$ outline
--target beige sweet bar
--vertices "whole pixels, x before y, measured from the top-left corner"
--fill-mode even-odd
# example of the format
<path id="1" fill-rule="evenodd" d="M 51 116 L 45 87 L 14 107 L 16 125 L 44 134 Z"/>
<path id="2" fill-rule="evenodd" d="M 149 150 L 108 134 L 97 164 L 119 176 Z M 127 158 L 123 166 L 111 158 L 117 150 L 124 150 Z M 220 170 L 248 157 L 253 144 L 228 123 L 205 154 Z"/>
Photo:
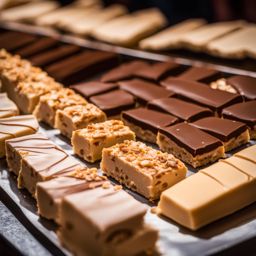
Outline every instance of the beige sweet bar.
<path id="1" fill-rule="evenodd" d="M 81 256 L 86 252 L 90 255 L 100 255 L 123 256 L 140 255 L 140 253 L 145 253 L 150 250 L 154 250 L 155 245 L 157 238 L 157 231 L 150 227 L 144 224 L 143 218 L 146 212 L 145 206 L 138 202 L 127 193 L 118 187 L 109 186 L 107 189 L 105 186 L 66 196 L 62 201 L 60 208 L 60 228 L 58 236 L 62 244 L 70 250 L 76 255 Z"/>
<path id="2" fill-rule="evenodd" d="M 124 141 L 124 142 L 103 150 L 101 166 L 102 171 L 108 176 L 112 177 L 122 184 L 152 200 L 158 199 L 162 192 L 176 183 L 185 178 L 187 170 L 186 166 L 172 155 L 154 149 L 141 142 L 129 141 Z"/>
<path id="3" fill-rule="evenodd" d="M 5 141 L 12 138 L 19 137 L 30 134 L 36 133 L 39 127 L 37 120 L 35 119 L 33 115 L 23 115 L 21 116 L 16 116 L 5 118 L 0 119 L 0 157 L 4 157 L 6 152 L 5 149 Z"/>
<path id="4" fill-rule="evenodd" d="M 92 104 L 88 104 L 84 105 L 77 105 L 65 108 L 66 109 L 61 110 L 57 110 L 56 114 L 55 123 L 55 127 L 60 130 L 61 133 L 69 138 L 73 137 L 72 136 L 72 132 L 79 129 L 86 128 L 89 124 L 94 123 L 103 122 L 106 120 L 106 116 L 104 112 L 99 109 L 99 108 Z"/>
<path id="5" fill-rule="evenodd" d="M 6 93 L 0 93 L 0 118 L 4 118 L 14 116 L 19 115 L 19 110 L 14 102 L 12 101 L 8 98 Z"/>
<path id="6" fill-rule="evenodd" d="M 189 177 L 162 193 L 158 208 L 160 213 L 170 218 L 189 229 L 196 230 L 216 220 L 233 213 L 238 210 L 255 202 L 256 198 L 256 144 L 225 160 L 219 162 L 208 167 Z"/>
<path id="7" fill-rule="evenodd" d="M 83 129 L 77 130 L 73 133 L 71 141 L 73 147 L 74 153 L 83 158 L 89 162 L 94 162 L 101 159 L 102 153 L 103 148 L 109 147 L 122 142 L 126 140 L 135 140 L 135 134 L 131 131 L 129 127 L 124 125 L 122 121 L 116 120 L 109 120 L 107 121 L 88 125 L 87 127 Z"/>
<path id="8" fill-rule="evenodd" d="M 78 94 L 77 94 L 72 90 L 67 88 L 63 88 L 57 91 L 51 91 L 51 92 L 40 97 L 40 100 L 33 113 L 39 121 L 42 121 L 53 127 L 55 126 L 55 122 L 56 114 L 57 110 L 61 110 L 67 107 L 75 105 L 86 105 L 87 101 L 82 97 Z"/>

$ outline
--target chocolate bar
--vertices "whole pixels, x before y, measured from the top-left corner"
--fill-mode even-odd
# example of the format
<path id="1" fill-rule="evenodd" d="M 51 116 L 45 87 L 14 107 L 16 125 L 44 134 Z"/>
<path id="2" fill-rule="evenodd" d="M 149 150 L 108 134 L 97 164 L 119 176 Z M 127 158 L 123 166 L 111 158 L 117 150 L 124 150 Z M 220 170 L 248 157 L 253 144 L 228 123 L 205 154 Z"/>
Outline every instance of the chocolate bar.
<path id="1" fill-rule="evenodd" d="M 231 150 L 241 145 L 245 144 L 249 142 L 250 138 L 249 132 L 247 127 L 245 124 L 238 121 L 233 121 L 216 117 L 207 117 L 190 124 L 208 133 L 222 141 L 224 145 L 225 149 L 226 152 Z"/>
<path id="2" fill-rule="evenodd" d="M 226 118 L 239 121 L 244 123 L 248 126 L 251 140 L 252 139 L 256 139 L 256 101 L 249 101 L 247 102 L 239 103 L 226 108 L 222 111 L 222 115 L 225 119 Z"/>
<path id="3" fill-rule="evenodd" d="M 160 98 L 169 97 L 173 95 L 173 93 L 164 88 L 161 87 L 149 82 L 144 81 L 140 79 L 131 79 L 133 80 L 129 80 L 118 82 L 120 88 L 134 95 L 141 104 L 145 104 L 149 101 Z"/>
<path id="4" fill-rule="evenodd" d="M 23 47 L 22 48 L 17 50 L 16 53 L 20 55 L 23 58 L 28 58 L 39 53 L 49 49 L 52 48 L 58 44 L 58 41 L 52 38 L 50 38 L 44 37 L 46 38 L 41 38 L 32 43 L 27 46 Z"/>
<path id="5" fill-rule="evenodd" d="M 162 113 L 144 108 L 138 108 L 134 109 L 122 112 L 122 119 L 126 125 L 130 127 L 132 131 L 134 131 L 137 137 L 145 141 L 153 143 L 156 143 L 156 137 L 159 127 L 166 127 L 171 125 L 177 122 L 178 120 L 177 118 L 168 114 Z"/>
<path id="6" fill-rule="evenodd" d="M 209 163 L 214 162 L 220 158 L 222 158 L 225 156 L 224 151 L 224 147 L 221 141 L 218 139 L 191 125 L 186 123 L 180 123 L 169 127 L 164 128 L 160 128 L 157 137 L 157 143 L 160 149 L 166 152 L 171 153 L 183 161 L 193 166 L 194 168 L 205 165 Z"/>
<path id="7" fill-rule="evenodd" d="M 81 50 L 79 46 L 73 45 L 62 45 L 62 46 L 49 50 L 43 52 L 35 55 L 30 58 L 31 63 L 36 66 L 44 67 L 51 64 L 55 62 L 57 62 L 70 56 L 73 54 L 75 54 Z"/>
<path id="8" fill-rule="evenodd" d="M 102 71 L 116 64 L 117 60 L 117 56 L 115 53 L 96 51 L 84 51 L 84 52 L 74 55 L 63 60 L 52 64 L 44 69 L 52 76 L 57 80 L 67 84 L 71 83 L 75 83 L 82 79 L 85 79 L 91 76 L 97 72 Z"/>
<path id="9" fill-rule="evenodd" d="M 135 100 L 133 96 L 127 92 L 126 92 L 122 90 L 114 90 L 114 91 L 91 97 L 89 100 L 103 111 L 105 112 L 108 117 L 110 116 L 114 116 L 118 115 L 124 110 L 130 109 L 134 107 L 135 105 Z"/>
<path id="10" fill-rule="evenodd" d="M 92 81 L 90 82 L 84 82 L 70 86 L 70 88 L 71 88 L 83 96 L 83 97 L 88 98 L 92 96 L 93 96 L 111 91 L 117 89 L 118 89 L 118 85 L 113 83 L 106 83 L 98 81 Z"/>
<path id="11" fill-rule="evenodd" d="M 185 179 L 162 193 L 158 208 L 160 213 L 168 217 L 182 225 L 192 230 L 196 230 L 214 221 L 237 211 L 255 202 L 256 198 L 256 164 L 247 160 L 241 161 L 242 159 L 233 156 L 225 160 L 212 165 Z M 254 154 L 254 161 L 256 161 L 255 146 L 252 146 L 255 148 L 250 147 Z"/>
<path id="12" fill-rule="evenodd" d="M 211 109 L 215 112 L 219 114 L 223 108 L 242 101 L 242 97 L 239 95 L 213 89 L 206 85 L 202 83 L 175 78 L 169 78 L 160 83 L 165 87 L 165 88 L 176 94 L 180 97 Z"/>
<path id="13" fill-rule="evenodd" d="M 157 99 L 149 102 L 147 106 L 150 109 L 168 113 L 177 117 L 181 120 L 189 122 L 191 122 L 201 118 L 213 115 L 213 112 L 208 108 L 204 107 L 182 100 L 175 98 L 160 98 L 162 99 Z"/>

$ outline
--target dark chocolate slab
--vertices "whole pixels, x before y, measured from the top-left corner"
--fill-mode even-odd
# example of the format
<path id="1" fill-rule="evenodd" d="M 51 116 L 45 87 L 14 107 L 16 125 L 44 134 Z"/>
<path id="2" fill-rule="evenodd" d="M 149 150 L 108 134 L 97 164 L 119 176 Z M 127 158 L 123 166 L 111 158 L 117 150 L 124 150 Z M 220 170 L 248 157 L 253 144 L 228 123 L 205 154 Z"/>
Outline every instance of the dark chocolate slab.
<path id="1" fill-rule="evenodd" d="M 165 112 L 175 116 L 184 121 L 190 122 L 198 119 L 201 118 L 213 115 L 213 112 L 208 108 L 203 107 L 195 104 L 184 101 L 180 99 L 174 98 L 160 98 L 162 99 L 157 99 L 149 102 L 147 106 L 150 109 L 152 109 Z"/>
<path id="2" fill-rule="evenodd" d="M 113 83 L 106 83 L 98 81 L 92 81 L 90 82 L 85 82 L 77 84 L 71 86 L 69 87 L 73 89 L 77 92 L 86 98 L 108 92 L 113 90 L 118 89 L 118 85 Z"/>
<path id="3" fill-rule="evenodd" d="M 64 45 L 57 48 L 46 51 L 42 53 L 37 54 L 30 58 L 31 63 L 36 66 L 44 67 L 53 63 L 61 60 L 72 55 L 73 54 L 75 54 L 80 51 L 81 48 L 79 46 L 73 45 Z"/>
<path id="4" fill-rule="evenodd" d="M 175 117 L 171 115 L 163 113 L 160 113 L 156 111 L 147 109 L 145 108 L 138 108 L 134 109 L 122 112 L 122 119 L 126 120 L 131 123 L 142 128 L 143 129 L 147 129 L 151 131 L 156 134 L 160 126 L 161 127 L 166 127 L 172 125 L 178 121 L 179 120 Z"/>
<path id="5" fill-rule="evenodd" d="M 217 70 L 212 69 L 203 67 L 192 67 L 190 68 L 178 76 L 177 77 L 181 79 L 196 81 L 208 83 L 212 81 L 214 81 L 220 78 L 220 72 Z"/>
<path id="6" fill-rule="evenodd" d="M 247 76 L 235 75 L 237 76 L 233 76 L 227 79 L 227 84 L 231 85 L 234 89 L 238 91 L 238 93 L 247 99 L 252 100 L 256 100 L 256 78 Z"/>
<path id="7" fill-rule="evenodd" d="M 129 80 L 118 82 L 118 83 L 121 89 L 125 90 L 132 94 L 137 98 L 140 103 L 145 104 L 149 101 L 160 98 L 169 97 L 173 95 L 173 93 L 164 88 L 160 87 L 153 83 L 148 82 L 140 79 L 131 79 L 133 80 Z"/>
<path id="8" fill-rule="evenodd" d="M 51 48 L 57 45 L 58 43 L 58 41 L 52 38 L 48 38 L 46 37 L 37 40 L 31 44 L 28 45 L 17 50 L 16 53 L 20 55 L 23 58 L 27 58 L 31 56 L 39 53 L 46 50 Z"/>
<path id="9" fill-rule="evenodd" d="M 122 111 L 130 109 L 134 107 L 135 107 L 135 100 L 133 96 L 127 92 L 126 92 L 122 90 L 115 90 L 110 92 L 96 96 L 94 96 L 89 99 L 92 103 L 96 105 L 109 116 L 117 115 L 121 113 Z"/>
<path id="10" fill-rule="evenodd" d="M 225 91 L 215 90 L 211 88 L 205 84 L 193 81 L 186 80 L 177 78 L 168 78 L 160 83 L 167 89 L 178 95 L 180 97 L 196 103 L 209 108 L 218 113 L 220 113 L 223 108 L 242 101 L 242 97 L 239 95 L 226 92 Z"/>
<path id="11" fill-rule="evenodd" d="M 0 48 L 3 48 L 7 50 L 8 51 L 12 51 L 29 44 L 30 43 L 36 40 L 37 37 L 33 35 L 23 33 L 19 32 L 5 32 L 0 38 Z"/>
<path id="12" fill-rule="evenodd" d="M 228 120 L 230 119 L 224 119 L 216 117 L 207 117 L 190 124 L 202 130 L 219 139 L 224 142 L 226 142 L 233 138 L 237 137 L 239 135 L 243 132 L 246 131 L 247 127 L 245 124 L 238 121 Z"/>
<path id="13" fill-rule="evenodd" d="M 171 62 L 159 62 L 161 63 L 157 63 L 150 65 L 138 70 L 136 70 L 135 74 L 137 77 L 145 79 L 154 81 L 158 81 L 162 79 L 168 75 L 172 75 L 171 74 L 175 75 L 181 66 L 179 64 Z"/>
<path id="14" fill-rule="evenodd" d="M 77 54 L 55 63 L 45 68 L 46 71 L 57 80 L 66 84 L 78 82 L 80 80 L 85 79 L 93 75 L 98 72 L 117 64 L 117 55 L 114 53 L 100 51 L 96 51 L 88 50 Z"/>
<path id="15" fill-rule="evenodd" d="M 134 77 L 134 73 L 138 70 L 143 69 L 143 68 L 148 66 L 149 65 L 147 62 L 139 60 L 135 60 L 127 63 L 125 63 L 107 72 L 101 77 L 101 81 L 104 82 L 115 82 L 117 81 L 129 79 Z"/>
<path id="16" fill-rule="evenodd" d="M 196 155 L 200 155 L 206 153 L 207 153 L 217 148 L 222 145 L 222 142 L 216 138 L 197 128 L 189 124 L 185 123 L 179 123 L 172 126 L 164 128 L 160 128 L 160 132 L 168 137 L 172 140 L 179 146 L 185 149 L 189 152 L 195 157 Z"/>
<path id="17" fill-rule="evenodd" d="M 256 100 L 252 101 L 251 101 L 239 103 L 226 108 L 222 111 L 222 117 L 230 119 L 240 121 L 248 125 L 251 129 L 255 129 L 256 127 Z"/>

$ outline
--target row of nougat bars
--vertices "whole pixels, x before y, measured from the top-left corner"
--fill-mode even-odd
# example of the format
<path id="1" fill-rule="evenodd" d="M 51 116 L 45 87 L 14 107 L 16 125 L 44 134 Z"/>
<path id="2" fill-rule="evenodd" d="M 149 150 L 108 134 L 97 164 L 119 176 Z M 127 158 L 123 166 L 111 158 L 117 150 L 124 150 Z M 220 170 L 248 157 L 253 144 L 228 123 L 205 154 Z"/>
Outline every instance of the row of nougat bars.
<path id="1" fill-rule="evenodd" d="M 19 115 L 19 110 L 14 102 L 12 101 L 8 98 L 6 93 L 0 93 L 0 158 L 4 157 L 6 153 L 5 148 L 5 141 L 9 139 L 22 136 L 31 134 L 36 133 L 39 127 L 38 123 L 36 119 L 33 115 Z"/>
<path id="2" fill-rule="evenodd" d="M 42 134 L 39 133 L 8 140 L 7 139 L 6 146 L 8 169 L 18 176 L 18 188 L 25 188 L 36 198 L 38 207 L 39 214 L 46 218 L 55 220 L 59 225 L 58 236 L 62 244 L 77 255 L 111 255 L 137 255 L 138 253 L 153 249 L 157 238 L 157 232 L 152 228 L 144 223 L 143 218 L 146 212 L 146 207 L 139 203 L 119 187 L 111 185 L 104 176 L 99 176 L 96 168 L 88 168 L 72 157 Z"/>

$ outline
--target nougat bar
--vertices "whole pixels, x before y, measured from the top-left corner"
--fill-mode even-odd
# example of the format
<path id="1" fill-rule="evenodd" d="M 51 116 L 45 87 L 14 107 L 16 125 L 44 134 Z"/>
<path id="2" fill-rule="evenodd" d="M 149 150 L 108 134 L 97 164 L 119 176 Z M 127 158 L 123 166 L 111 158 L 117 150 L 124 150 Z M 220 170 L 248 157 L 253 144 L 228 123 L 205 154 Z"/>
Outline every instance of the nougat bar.
<path id="1" fill-rule="evenodd" d="M 46 123 L 52 127 L 54 127 L 55 123 L 56 114 L 57 110 L 61 110 L 67 107 L 75 105 L 85 105 L 88 103 L 87 102 L 84 98 L 77 94 L 72 90 L 67 88 L 63 88 L 57 91 L 51 91 L 51 92 L 40 97 L 40 100 L 33 113 L 39 121 L 42 121 Z"/>
<path id="2" fill-rule="evenodd" d="M 141 104 L 145 104 L 149 101 L 160 98 L 165 98 L 169 97 L 173 95 L 173 93 L 168 90 L 153 83 L 145 81 L 141 79 L 133 79 L 131 80 L 127 80 L 118 82 L 119 85 L 121 89 L 126 91 L 134 95 Z"/>
<path id="3" fill-rule="evenodd" d="M 25 188 L 31 193 L 34 198 L 35 196 L 36 188 L 36 184 L 41 181 L 49 180 L 60 176 L 64 176 L 68 173 L 76 170 L 83 167 L 81 163 L 77 160 L 69 155 L 63 150 L 60 147 L 56 146 L 54 147 L 41 149 L 40 152 L 36 153 L 32 152 L 33 153 L 27 152 L 22 155 L 21 166 L 18 177 L 18 188 Z"/>
<path id="4" fill-rule="evenodd" d="M 90 97 L 90 101 L 97 106 L 103 111 L 105 112 L 108 117 L 116 118 L 119 119 L 119 114 L 123 111 L 135 107 L 136 102 L 134 96 L 129 93 L 125 91 L 121 90 L 117 89 L 119 90 L 114 90 L 109 92 L 94 96 Z"/>
<path id="5" fill-rule="evenodd" d="M 131 130 L 135 132 L 136 136 L 137 137 L 145 141 L 153 143 L 156 143 L 156 137 L 159 127 L 166 127 L 178 122 L 177 118 L 171 115 L 165 113 L 161 113 L 157 111 L 151 110 L 144 108 L 137 108 L 132 110 L 124 111 L 122 113 L 122 119 L 125 125 L 130 126 Z"/>
<path id="6" fill-rule="evenodd" d="M 0 119 L 0 157 L 6 156 L 5 155 L 5 141 L 12 138 L 19 137 L 30 134 L 36 133 L 39 127 L 37 120 L 35 119 L 33 115 L 24 115 L 20 116 L 16 116 L 5 118 Z"/>
<path id="7" fill-rule="evenodd" d="M 187 170 L 186 166 L 179 160 L 174 157 L 173 155 L 161 152 L 148 146 L 141 142 L 129 141 L 124 141 L 124 142 L 105 149 L 103 151 L 101 165 L 101 169 L 105 175 L 112 177 L 122 184 L 123 184 L 142 195 L 151 200 L 155 200 L 159 198 L 160 194 L 165 190 L 176 183 L 185 178 Z"/>
<path id="8" fill-rule="evenodd" d="M 239 121 L 244 123 L 248 126 L 251 140 L 252 139 L 256 139 L 256 99 L 252 101 L 244 102 L 236 104 L 233 105 L 226 108 L 222 111 L 222 116 L 225 118 L 234 120 Z"/>
<path id="9" fill-rule="evenodd" d="M 48 219 L 52 219 L 56 222 L 58 222 L 59 214 L 59 210 L 60 204 L 63 198 L 68 195 L 95 188 L 100 186 L 107 182 L 105 176 L 98 176 L 96 168 L 89 168 L 85 167 L 83 168 L 78 168 L 74 171 L 69 173 L 65 176 L 55 178 L 48 181 L 38 182 L 36 188 L 36 197 L 38 209 L 38 213 L 43 217 Z"/>
<path id="10" fill-rule="evenodd" d="M 82 256 L 85 252 L 91 255 L 102 255 L 125 256 L 137 255 L 149 250 L 153 250 L 158 236 L 156 230 L 144 224 L 143 218 L 146 212 L 145 206 L 138 202 L 127 193 L 117 187 L 110 186 L 109 188 L 101 187 L 66 196 L 62 201 L 60 207 L 60 229 L 57 234 L 62 244 L 77 255 Z"/>
<path id="11" fill-rule="evenodd" d="M 88 125 L 87 127 L 83 129 L 77 130 L 73 132 L 71 142 L 73 147 L 74 153 L 83 158 L 89 162 L 94 162 L 102 158 L 102 152 L 103 148 L 109 147 L 122 142 L 125 140 L 135 140 L 135 134 L 131 131 L 129 127 L 124 125 L 122 121 L 116 120 L 109 120 L 107 121 Z"/>
<path id="12" fill-rule="evenodd" d="M 231 157 L 226 160 L 216 163 L 202 170 L 195 174 L 190 176 L 162 193 L 158 208 L 160 213 L 179 223 L 179 224 L 192 230 L 196 230 L 210 223 L 235 212 L 255 202 L 256 198 L 256 164 L 246 160 L 238 165 L 237 157 Z M 254 153 L 254 160 L 256 156 Z"/>
<path id="13" fill-rule="evenodd" d="M 21 160 L 23 155 L 29 153 L 30 155 L 33 154 L 35 155 L 44 154 L 45 150 L 56 147 L 56 145 L 44 135 L 40 133 L 35 133 L 37 134 L 33 134 L 11 139 L 6 140 L 6 158 L 8 166 L 8 170 L 12 172 L 18 176 L 20 170 L 21 164 Z"/>
<path id="14" fill-rule="evenodd" d="M 214 162 L 220 158 L 224 158 L 225 154 L 224 146 L 220 140 L 193 126 L 189 124 L 185 123 L 181 123 L 165 128 L 160 128 L 157 137 L 157 143 L 160 149 L 166 152 L 171 153 L 183 161 L 191 165 L 195 168 Z"/>
<path id="15" fill-rule="evenodd" d="M 176 78 L 168 78 L 160 83 L 164 86 L 164 87 L 174 93 L 179 97 L 209 108 L 216 113 L 219 114 L 223 108 L 242 101 L 242 97 L 238 94 L 233 94 L 223 91 L 215 90 L 211 88 L 207 85 L 203 83 Z"/>
<path id="16" fill-rule="evenodd" d="M 92 104 L 89 104 L 85 105 L 76 105 L 69 107 L 64 108 L 66 109 L 61 110 L 61 109 L 57 110 L 56 114 L 55 123 L 55 127 L 60 130 L 61 133 L 69 138 L 71 138 L 72 134 L 72 132 L 79 129 L 86 128 L 89 124 L 94 123 L 104 122 L 106 120 L 106 116 L 104 112 L 99 109 L 99 108 Z"/>
<path id="17" fill-rule="evenodd" d="M 207 117 L 190 124 L 202 130 L 219 139 L 224 145 L 225 150 L 226 152 L 249 142 L 250 138 L 249 132 L 247 127 L 245 124 L 238 121 L 228 120 L 230 119 L 224 119 L 216 117 Z"/>
<path id="18" fill-rule="evenodd" d="M 162 99 L 157 99 L 150 101 L 147 105 L 148 108 L 151 109 L 163 112 L 168 113 L 178 118 L 183 121 L 190 122 L 194 121 L 201 118 L 213 115 L 213 112 L 208 108 L 197 105 L 180 99 L 174 98 L 160 98 Z"/>
<path id="19" fill-rule="evenodd" d="M 12 101 L 8 98 L 6 93 L 0 93 L 0 118 L 2 118 L 14 116 L 19 115 L 19 110 L 14 102 Z"/>
<path id="20" fill-rule="evenodd" d="M 247 148 L 240 151 L 235 154 L 235 156 L 246 159 L 247 160 L 252 161 L 250 162 L 256 163 L 255 155 L 256 151 L 256 145 L 252 145 L 254 146 L 247 147 Z"/>

